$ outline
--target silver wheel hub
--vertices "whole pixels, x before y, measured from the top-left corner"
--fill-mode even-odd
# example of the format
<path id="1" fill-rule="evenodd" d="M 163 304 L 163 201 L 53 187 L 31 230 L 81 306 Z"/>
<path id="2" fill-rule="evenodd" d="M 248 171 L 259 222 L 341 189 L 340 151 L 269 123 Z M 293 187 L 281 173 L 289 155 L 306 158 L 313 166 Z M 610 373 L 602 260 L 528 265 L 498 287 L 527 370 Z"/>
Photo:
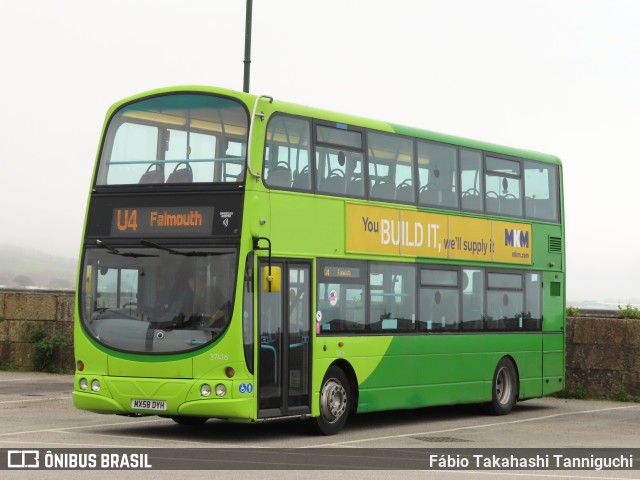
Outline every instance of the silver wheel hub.
<path id="1" fill-rule="evenodd" d="M 508 368 L 502 367 L 499 371 L 496 377 L 496 382 L 495 389 L 497 401 L 501 404 L 507 404 L 510 400 L 513 387 L 512 377 L 511 376 Z"/>
<path id="2" fill-rule="evenodd" d="M 336 380 L 332 378 L 328 380 L 324 385 L 321 394 L 320 402 L 321 414 L 329 423 L 334 423 L 345 413 L 347 405 L 347 393 L 343 386 Z"/>

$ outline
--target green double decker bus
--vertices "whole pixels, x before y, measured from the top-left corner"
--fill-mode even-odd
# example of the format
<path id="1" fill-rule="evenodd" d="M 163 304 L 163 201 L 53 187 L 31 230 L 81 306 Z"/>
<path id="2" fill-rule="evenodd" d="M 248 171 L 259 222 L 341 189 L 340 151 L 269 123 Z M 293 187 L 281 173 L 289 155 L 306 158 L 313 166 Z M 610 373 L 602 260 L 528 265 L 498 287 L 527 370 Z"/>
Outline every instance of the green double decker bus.
<path id="1" fill-rule="evenodd" d="M 107 113 L 88 202 L 76 302 L 74 403 L 78 408 L 104 414 L 159 415 L 192 426 L 213 417 L 242 423 L 301 418 L 322 434 L 336 434 L 354 413 L 465 403 L 483 403 L 495 414 L 507 414 L 516 402 L 561 390 L 564 385 L 565 308 L 565 268 L 561 162 L 556 157 L 297 105 L 220 88 L 191 86 L 151 91 L 116 103 Z"/>

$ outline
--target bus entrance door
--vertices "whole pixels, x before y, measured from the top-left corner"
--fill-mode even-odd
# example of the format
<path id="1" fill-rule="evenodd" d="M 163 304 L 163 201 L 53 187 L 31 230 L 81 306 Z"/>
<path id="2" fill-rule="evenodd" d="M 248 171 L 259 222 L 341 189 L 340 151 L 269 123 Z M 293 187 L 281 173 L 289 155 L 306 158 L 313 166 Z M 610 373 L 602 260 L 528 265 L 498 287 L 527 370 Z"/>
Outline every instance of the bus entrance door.
<path id="1" fill-rule="evenodd" d="M 302 261 L 272 259 L 272 267 L 279 267 L 281 272 L 281 283 L 278 291 L 269 291 L 264 275 L 260 274 L 259 301 L 258 339 L 259 345 L 258 376 L 259 418 L 264 418 L 310 414 L 311 297 L 310 293 L 311 277 L 311 263 Z M 262 272 L 268 265 L 266 261 L 260 261 L 258 272 Z"/>

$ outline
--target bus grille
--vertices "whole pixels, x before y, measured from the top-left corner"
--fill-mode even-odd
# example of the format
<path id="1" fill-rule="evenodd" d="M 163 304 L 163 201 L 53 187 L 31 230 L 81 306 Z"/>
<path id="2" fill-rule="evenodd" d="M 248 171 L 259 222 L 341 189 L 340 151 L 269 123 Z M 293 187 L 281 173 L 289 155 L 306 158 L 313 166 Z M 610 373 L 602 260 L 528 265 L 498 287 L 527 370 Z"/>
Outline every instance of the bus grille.
<path id="1" fill-rule="evenodd" d="M 559 237 L 549 237 L 549 253 L 562 253 L 562 239 Z"/>

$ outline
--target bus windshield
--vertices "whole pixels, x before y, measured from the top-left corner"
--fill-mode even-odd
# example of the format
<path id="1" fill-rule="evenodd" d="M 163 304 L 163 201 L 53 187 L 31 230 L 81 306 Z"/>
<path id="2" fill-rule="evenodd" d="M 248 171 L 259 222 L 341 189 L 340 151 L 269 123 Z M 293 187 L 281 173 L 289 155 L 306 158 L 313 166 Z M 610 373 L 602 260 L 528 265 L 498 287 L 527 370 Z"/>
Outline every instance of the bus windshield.
<path id="1" fill-rule="evenodd" d="M 237 252 L 232 250 L 169 248 L 147 242 L 147 246 L 138 248 L 116 248 L 97 242 L 102 248 L 90 248 L 85 252 L 81 290 L 81 315 L 86 331 L 101 344 L 118 350 L 139 353 L 176 353 L 197 349 L 219 337 L 231 319 L 237 263 Z"/>
<path id="2" fill-rule="evenodd" d="M 154 97 L 129 104 L 117 111 L 110 121 L 103 145 L 96 182 L 97 186 L 110 185 L 157 184 L 224 183 L 243 182 L 248 130 L 248 115 L 242 104 L 235 100 L 211 95 L 197 94 L 175 94 Z"/>

